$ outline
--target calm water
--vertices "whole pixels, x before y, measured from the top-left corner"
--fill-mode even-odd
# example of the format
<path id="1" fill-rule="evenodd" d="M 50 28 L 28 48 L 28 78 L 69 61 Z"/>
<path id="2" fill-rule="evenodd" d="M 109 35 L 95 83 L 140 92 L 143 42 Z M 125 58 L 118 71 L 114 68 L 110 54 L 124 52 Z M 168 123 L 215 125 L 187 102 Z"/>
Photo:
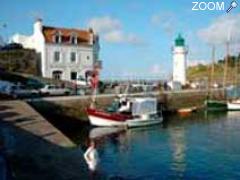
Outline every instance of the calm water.
<path id="1" fill-rule="evenodd" d="M 240 179 L 240 112 L 231 112 L 223 114 L 213 114 L 199 113 L 186 117 L 174 117 L 168 118 L 166 122 L 162 125 L 139 129 L 131 129 L 124 132 L 114 133 L 101 137 L 97 141 L 97 146 L 101 162 L 99 172 L 106 174 L 108 178 L 127 179 Z M 96 136 L 96 132 L 106 133 L 104 129 L 88 129 L 84 128 L 77 133 L 69 134 L 79 145 L 84 151 L 86 148 L 86 143 L 90 136 Z"/>

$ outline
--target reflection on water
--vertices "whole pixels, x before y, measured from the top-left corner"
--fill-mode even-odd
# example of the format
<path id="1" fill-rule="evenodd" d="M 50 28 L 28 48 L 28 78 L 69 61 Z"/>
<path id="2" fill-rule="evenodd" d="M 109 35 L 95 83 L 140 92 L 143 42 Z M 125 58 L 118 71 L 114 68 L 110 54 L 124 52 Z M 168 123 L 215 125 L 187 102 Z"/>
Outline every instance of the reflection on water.
<path id="1" fill-rule="evenodd" d="M 227 112 L 227 118 L 230 119 L 234 119 L 232 118 L 236 119 L 239 119 L 240 117 L 240 111 L 231 111 Z"/>
<path id="2" fill-rule="evenodd" d="M 86 143 L 90 138 L 97 140 L 97 147 L 100 158 L 100 167 L 99 171 L 111 178 L 128 179 L 240 179 L 240 140 L 240 112 L 214 113 L 194 113 L 187 117 L 179 117 L 177 116 L 165 118 L 164 124 L 150 127 L 131 129 L 93 128 L 88 131 L 85 136 L 79 134 L 80 130 L 74 135 L 74 139 L 79 139 L 75 137 L 81 137 L 81 140 L 76 140 L 84 150 L 86 147 Z"/>
<path id="3" fill-rule="evenodd" d="M 186 165 L 185 156 L 186 156 L 185 152 L 186 150 L 185 133 L 185 128 L 183 127 L 179 127 L 175 129 L 171 129 L 171 127 L 169 131 L 170 135 L 170 140 L 172 155 L 172 170 L 176 172 L 177 173 L 179 177 L 183 177 L 182 176 L 185 171 Z"/>

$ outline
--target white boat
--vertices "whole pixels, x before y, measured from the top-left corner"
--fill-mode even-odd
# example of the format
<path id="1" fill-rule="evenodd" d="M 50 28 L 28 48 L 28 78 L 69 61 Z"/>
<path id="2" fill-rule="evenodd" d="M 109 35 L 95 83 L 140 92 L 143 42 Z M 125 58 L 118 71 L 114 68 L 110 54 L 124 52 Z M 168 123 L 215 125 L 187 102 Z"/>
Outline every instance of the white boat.
<path id="1" fill-rule="evenodd" d="M 147 126 L 161 123 L 163 121 L 162 112 L 158 113 L 157 108 L 157 98 L 147 97 L 136 97 L 138 98 L 133 98 L 122 100 L 121 98 L 119 101 L 119 108 L 118 106 L 114 112 L 114 110 L 108 111 L 99 110 L 92 108 L 88 108 L 87 111 L 88 116 L 91 124 L 95 126 L 117 127 L 136 127 Z M 115 101 L 115 105 L 116 107 L 116 103 Z"/>
<path id="2" fill-rule="evenodd" d="M 230 110 L 235 111 L 233 110 L 238 111 L 240 110 L 240 99 L 236 99 L 238 100 L 234 100 L 232 101 L 227 103 L 227 107 L 229 111 Z"/>

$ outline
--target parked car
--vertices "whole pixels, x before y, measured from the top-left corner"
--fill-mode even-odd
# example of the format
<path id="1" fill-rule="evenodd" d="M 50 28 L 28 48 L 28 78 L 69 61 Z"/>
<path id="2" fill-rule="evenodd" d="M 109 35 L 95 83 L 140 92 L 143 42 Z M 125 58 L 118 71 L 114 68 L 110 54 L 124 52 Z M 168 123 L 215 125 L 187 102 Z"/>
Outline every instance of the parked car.
<path id="1" fill-rule="evenodd" d="M 73 81 L 79 86 L 83 86 L 88 87 L 90 86 L 90 80 L 89 79 L 87 80 L 81 76 L 80 76 L 75 80 L 77 81 Z"/>
<path id="2" fill-rule="evenodd" d="M 30 89 L 25 86 L 21 85 L 13 85 L 6 87 L 6 90 L 5 90 L 8 95 L 10 95 L 15 98 L 19 98 L 28 97 L 37 96 L 39 93 L 39 91 L 35 89 Z"/>
<path id="3" fill-rule="evenodd" d="M 46 85 L 42 88 L 40 90 L 40 94 L 45 95 L 69 95 L 71 92 L 71 90 L 67 88 L 65 88 L 58 86 L 49 84 L 47 85 Z"/>

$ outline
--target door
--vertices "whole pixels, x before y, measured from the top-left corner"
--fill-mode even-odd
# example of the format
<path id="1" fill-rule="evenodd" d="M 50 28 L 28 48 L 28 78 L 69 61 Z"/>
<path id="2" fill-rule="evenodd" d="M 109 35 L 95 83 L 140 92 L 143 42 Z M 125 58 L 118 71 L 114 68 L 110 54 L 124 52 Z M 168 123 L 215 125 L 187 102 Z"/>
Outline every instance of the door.
<path id="1" fill-rule="evenodd" d="M 53 71 L 52 74 L 52 78 L 56 80 L 61 80 L 62 78 L 62 71 Z"/>

